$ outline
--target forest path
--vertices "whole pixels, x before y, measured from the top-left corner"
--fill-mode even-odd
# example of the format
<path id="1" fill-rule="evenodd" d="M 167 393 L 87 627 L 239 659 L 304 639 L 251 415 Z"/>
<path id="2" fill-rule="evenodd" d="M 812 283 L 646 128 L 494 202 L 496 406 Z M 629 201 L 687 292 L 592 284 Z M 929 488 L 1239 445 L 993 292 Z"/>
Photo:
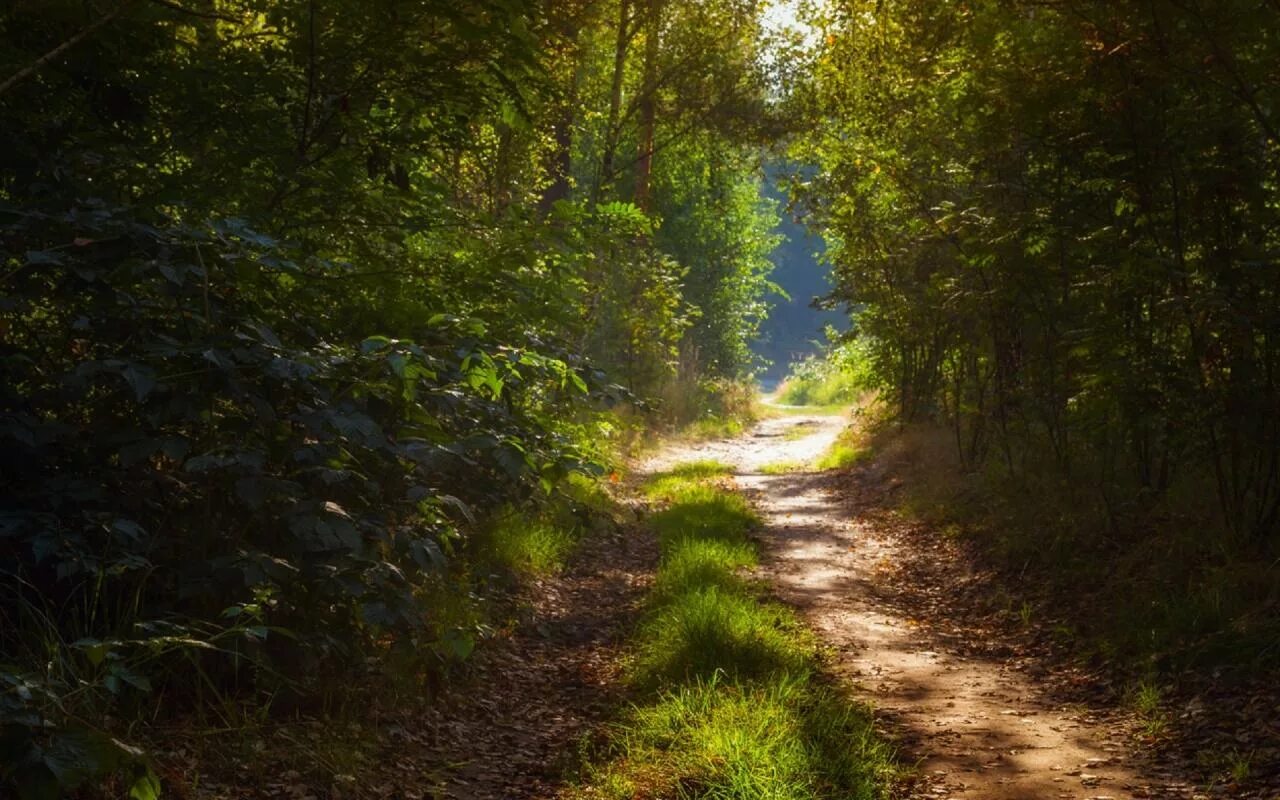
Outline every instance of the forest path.
<path id="1" fill-rule="evenodd" d="M 765 553 L 764 570 L 780 598 L 796 607 L 835 652 L 836 671 L 873 704 L 907 761 L 916 760 L 921 779 L 910 790 L 914 797 L 1006 799 L 1055 798 L 1144 798 L 1182 795 L 1187 786 L 1169 795 L 1148 785 L 1127 761 L 1123 728 L 1083 707 L 1070 704 L 1044 677 L 1047 669 L 1004 648 L 973 648 L 974 640 L 983 634 L 960 623 L 948 630 L 916 620 L 929 612 L 902 601 L 901 573 L 896 567 L 913 545 L 891 514 L 862 512 L 883 497 L 887 477 L 874 464 L 849 471 L 817 472 L 810 466 L 782 475 L 762 474 L 766 465 L 782 463 L 810 465 L 831 446 L 850 419 L 837 415 L 793 415 L 766 420 L 740 438 L 672 448 L 647 465 L 652 472 L 686 461 L 713 459 L 734 465 L 740 486 L 754 495 L 766 522 L 760 534 Z M 939 595 L 946 606 L 948 586 L 932 587 L 905 596 Z"/>

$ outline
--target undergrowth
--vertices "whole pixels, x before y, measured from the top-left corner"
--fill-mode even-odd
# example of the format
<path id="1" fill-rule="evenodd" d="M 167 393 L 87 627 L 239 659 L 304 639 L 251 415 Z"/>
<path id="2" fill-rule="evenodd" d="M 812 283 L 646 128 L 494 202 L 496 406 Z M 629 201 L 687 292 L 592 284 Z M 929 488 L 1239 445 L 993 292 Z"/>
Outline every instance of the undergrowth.
<path id="1" fill-rule="evenodd" d="M 682 391 L 667 401 L 667 407 L 674 414 L 672 418 L 678 435 L 682 438 L 701 440 L 733 437 L 742 434 L 760 415 L 758 400 L 754 387 L 740 382 L 718 381 L 702 385 L 694 392 Z"/>
<path id="2" fill-rule="evenodd" d="M 720 380 L 686 381 L 674 381 L 666 386 L 651 408 L 634 408 L 613 413 L 612 417 L 619 434 L 610 449 L 610 455 L 616 457 L 636 457 L 652 452 L 663 443 L 675 440 L 694 442 L 737 437 L 765 414 L 754 386 L 744 382 Z"/>
<path id="3" fill-rule="evenodd" d="M 934 425 L 882 426 L 874 437 L 874 450 L 903 481 L 902 508 L 912 515 L 973 542 L 1013 586 L 1012 591 L 1044 596 L 1046 603 L 1066 617 L 1056 633 L 1078 652 L 1088 653 L 1127 673 L 1165 673 L 1188 668 L 1223 667 L 1247 674 L 1280 666 L 1280 625 L 1275 612 L 1280 603 L 1280 563 L 1259 556 L 1256 548 L 1227 536 L 1191 476 L 1162 495 L 1148 497 L 1144 505 L 1111 505 L 1083 463 L 1069 482 L 1041 459 L 1015 452 L 1011 459 L 991 458 L 978 467 L 964 468 L 959 462 L 951 432 Z"/>
<path id="4" fill-rule="evenodd" d="M 813 357 L 794 365 L 791 373 L 784 381 L 777 395 L 777 402 L 788 406 L 823 407 L 843 407 L 855 402 L 875 383 L 866 356 L 866 343 L 855 341 L 837 346 L 822 357 Z"/>
<path id="5" fill-rule="evenodd" d="M 646 615 L 636 635 L 630 681 L 646 698 L 619 724 L 601 761 L 585 766 L 576 796 L 614 798 L 655 797 L 747 799 L 881 798 L 891 769 L 890 752 L 873 734 L 869 712 L 826 685 L 820 672 L 818 642 L 788 608 L 765 600 L 744 572 L 756 564 L 756 549 L 749 536 L 758 519 L 744 498 L 725 484 L 730 469 L 714 462 L 695 462 L 651 480 L 645 494 L 665 508 L 652 518 L 663 553 Z"/>
<path id="6" fill-rule="evenodd" d="M 563 500 L 533 514 L 507 508 L 493 520 L 477 543 L 478 558 L 517 577 L 550 575 L 560 572 L 582 537 L 590 528 L 607 523 L 612 513 L 612 500 L 604 491 L 599 481 L 585 476 L 575 475 L 568 478 L 561 490 Z"/>
<path id="7" fill-rule="evenodd" d="M 842 372 L 834 371 L 824 374 L 811 376 L 787 378 L 776 398 L 779 403 L 791 406 L 818 407 L 837 407 L 853 402 L 860 390 Z"/>
<path id="8" fill-rule="evenodd" d="M 147 742 L 155 753 L 174 749 L 186 757 L 178 761 L 165 757 L 158 762 L 167 790 L 180 792 L 248 766 L 259 772 L 289 771 L 301 780 L 327 785 L 350 779 L 379 768 L 378 717 L 388 709 L 425 707 L 465 676 L 473 654 L 494 631 L 517 623 L 512 593 L 532 580 L 561 572 L 584 541 L 617 525 L 618 506 L 599 479 L 577 474 L 564 479 L 553 496 L 537 504 L 504 507 L 489 518 L 476 519 L 475 530 L 435 579 L 419 586 L 420 601 L 432 609 L 430 649 L 418 650 L 391 643 L 379 650 L 357 682 L 326 681 L 302 707 L 290 702 L 296 713 L 282 721 L 269 702 L 256 705 L 228 693 L 214 693 L 196 706 L 201 712 L 170 731 L 171 740 Z"/>

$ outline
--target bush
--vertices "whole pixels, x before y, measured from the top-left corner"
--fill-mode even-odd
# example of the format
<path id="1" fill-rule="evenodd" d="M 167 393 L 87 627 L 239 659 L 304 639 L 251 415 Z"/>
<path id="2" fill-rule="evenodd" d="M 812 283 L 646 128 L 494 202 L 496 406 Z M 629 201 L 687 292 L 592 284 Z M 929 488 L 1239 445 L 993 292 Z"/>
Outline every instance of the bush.
<path id="1" fill-rule="evenodd" d="M 790 374 L 779 389 L 777 400 L 780 404 L 798 406 L 827 406 L 851 404 L 867 391 L 875 388 L 874 379 L 866 359 L 867 347 L 861 339 L 837 346 L 823 357 L 811 357 L 794 365 Z"/>
<path id="2" fill-rule="evenodd" d="M 3 566 L 0 644 L 12 665 L 0 673 L 0 751 L 5 777 L 39 795 L 40 785 L 68 789 L 137 755 L 118 740 L 105 719 L 163 692 L 172 711 L 201 692 L 298 691 L 359 667 L 370 650 L 391 647 L 451 659 L 469 634 L 439 630 L 427 599 L 451 552 L 474 525 L 473 509 L 548 496 L 567 474 L 591 469 L 574 441 L 544 421 L 543 408 L 569 409 L 587 399 L 590 373 L 541 352 L 487 342 L 483 325 L 441 315 L 423 322 L 414 341 L 375 336 L 350 342 L 322 339 L 311 329 L 306 285 L 331 266 L 311 263 L 233 219 L 200 226 L 141 224 L 125 212 L 99 209 L 68 224 L 34 215 L 8 219 L 7 238 L 72 242 L 64 247 L 26 252 L 0 313 L 7 339 L 0 354 L 0 480 L 6 489 L 0 513 L 0 562 Z"/>

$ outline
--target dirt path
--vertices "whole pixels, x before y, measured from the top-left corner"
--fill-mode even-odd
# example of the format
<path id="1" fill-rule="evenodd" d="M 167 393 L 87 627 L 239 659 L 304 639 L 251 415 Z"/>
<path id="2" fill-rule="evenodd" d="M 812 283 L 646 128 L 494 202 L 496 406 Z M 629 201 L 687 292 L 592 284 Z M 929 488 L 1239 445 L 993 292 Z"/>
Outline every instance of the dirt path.
<path id="1" fill-rule="evenodd" d="M 745 437 L 669 451 L 650 469 L 694 459 L 716 459 L 735 465 L 741 486 L 755 493 L 767 520 L 762 537 L 768 557 L 766 569 L 783 599 L 799 607 L 837 654 L 837 669 L 871 700 L 908 757 L 917 759 L 922 779 L 911 792 L 916 796 L 994 800 L 1041 798 L 1134 798 L 1188 796 L 1190 787 L 1153 787 L 1128 760 L 1121 730 L 1084 708 L 1070 705 L 1031 675 L 1044 674 L 1000 653 L 975 655 L 960 628 L 949 637 L 919 624 L 909 607 L 886 601 L 885 584 L 894 580 L 903 545 L 880 520 L 849 507 L 848 487 L 833 493 L 834 475 L 804 471 L 781 475 L 760 474 L 764 465 L 781 462 L 812 463 L 834 440 L 848 419 L 836 416 L 793 416 L 767 420 Z"/>
<path id="2" fill-rule="evenodd" d="M 491 643 L 477 664 L 469 686 L 455 687 L 449 702 L 399 726 L 406 734 L 421 732 L 423 762 L 429 775 L 408 773 L 403 786 L 434 785 L 432 792 L 405 791 L 377 796 L 441 800 L 514 800 L 553 797 L 578 757 L 574 743 L 610 719 L 624 699 L 620 670 L 625 639 L 636 621 L 657 560 L 656 542 L 631 525 L 608 534 L 598 533 L 588 538 L 564 574 L 539 581 L 528 589 L 526 617 L 506 641 Z"/>

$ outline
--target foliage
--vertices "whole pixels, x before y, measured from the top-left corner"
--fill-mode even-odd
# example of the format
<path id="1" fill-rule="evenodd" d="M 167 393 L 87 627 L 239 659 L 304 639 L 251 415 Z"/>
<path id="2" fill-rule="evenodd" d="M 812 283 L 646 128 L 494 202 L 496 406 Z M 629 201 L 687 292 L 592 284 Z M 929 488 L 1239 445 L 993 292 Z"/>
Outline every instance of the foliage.
<path id="1" fill-rule="evenodd" d="M 1006 596 L 1030 595 L 1068 620 L 1055 632 L 1075 653 L 1096 655 L 1122 676 L 1175 673 L 1192 667 L 1203 672 L 1266 673 L 1280 663 L 1279 628 L 1274 611 L 1278 571 L 1275 563 L 1248 558 L 1205 531 L 1212 531 L 1202 493 L 1168 493 L 1146 511 L 1155 535 L 1117 535 L 1108 525 L 1109 508 L 1089 487 L 1066 483 L 1051 462 L 1045 462 L 1025 476 L 1011 477 L 995 462 L 978 471 L 961 468 L 952 431 L 936 423 L 882 424 L 869 426 L 867 446 L 883 467 L 902 477 L 904 511 L 952 535 L 971 540 L 994 569 Z M 1008 602 L 1010 615 L 1019 612 L 1015 603 Z"/>
<path id="2" fill-rule="evenodd" d="M 876 387 L 876 377 L 868 361 L 868 342 L 862 338 L 831 347 L 822 357 L 811 357 L 795 363 L 779 390 L 776 399 L 780 404 L 796 406 L 832 406 L 852 404 L 862 395 Z"/>
<path id="3" fill-rule="evenodd" d="M 1117 535 L 1142 537 L 1144 514 L 1167 494 L 1195 496 L 1216 509 L 1215 537 L 1246 556 L 1274 549 L 1280 518 L 1277 361 L 1277 130 L 1269 110 L 1276 103 L 1274 8 L 1247 2 L 982 2 L 945 5 L 911 1 L 889 5 L 851 0 L 816 13 L 823 44 L 814 58 L 812 79 L 797 83 L 792 106 L 812 127 L 797 142 L 797 157 L 820 165 L 820 172 L 798 190 L 825 227 L 839 286 L 835 296 L 852 306 L 876 382 L 887 387 L 902 419 L 946 419 L 966 469 L 993 463 L 1013 478 L 1030 476 L 1047 459 L 1063 479 L 1091 489 Z"/>
<path id="4" fill-rule="evenodd" d="M 612 457 L 619 427 L 607 410 L 625 403 L 647 414 L 655 395 L 693 386 L 700 408 L 719 396 L 712 382 L 749 371 L 743 344 L 759 319 L 769 210 L 753 200 L 763 85 L 755 55 L 756 10 L 728 0 L 676 6 L 600 3 L 205 0 L 122 2 L 105 11 L 74 0 L 8 3 L 0 14 L 0 472 L 6 491 L 0 510 L 0 781 L 24 798 L 61 795 L 121 770 L 137 797 L 153 796 L 156 780 L 128 735 L 140 722 L 241 706 L 302 708 L 325 687 L 347 685 L 388 658 L 437 675 L 468 656 L 477 639 L 470 565 L 500 560 L 517 572 L 554 570 L 594 510 L 580 485 Z M 508 509 L 531 526 L 518 532 L 494 521 L 493 509 Z M 681 353 L 715 350 L 715 360 L 680 365 Z M 698 183 L 713 155 L 717 181 Z M 675 208 L 695 224 L 663 220 Z"/>
<path id="5" fill-rule="evenodd" d="M 343 663 L 353 667 L 376 640 L 419 651 L 451 647 L 432 626 L 419 589 L 440 569 L 477 507 L 543 493 L 571 471 L 587 469 L 573 443 L 538 424 L 537 409 L 586 396 L 587 382 L 562 360 L 483 340 L 484 326 L 441 316 L 426 321 L 416 342 L 374 336 L 352 347 L 316 339 L 303 315 L 272 303 L 284 276 L 305 270 L 279 266 L 292 255 L 233 220 L 206 227 L 141 225 L 122 215 L 99 212 L 67 230 L 59 220 L 20 215 L 7 234 L 67 241 L 61 250 L 29 252 L 13 277 L 11 350 L 3 365 L 6 390 L 3 553 L 12 592 L 6 599 L 5 651 L 62 662 L 112 696 L 152 691 L 151 677 L 173 696 L 184 691 L 162 674 L 142 672 L 178 657 L 218 684 L 272 685 L 285 674 L 320 678 Z M 30 718 L 29 748 L 44 725 L 68 712 L 62 699 L 31 694 L 7 722 Z"/>
<path id="6" fill-rule="evenodd" d="M 657 243 L 682 263 L 699 265 L 699 269 L 691 271 L 685 283 L 685 297 L 699 310 L 685 345 L 682 366 L 686 372 L 730 379 L 739 378 L 753 365 L 750 344 L 757 336 L 765 311 L 764 296 L 775 287 L 766 279 L 772 267 L 769 256 L 780 240 L 770 233 L 777 221 L 777 211 L 761 199 L 759 183 L 751 159 L 713 140 L 708 143 L 692 142 L 671 150 L 670 168 L 659 171 L 656 181 L 663 202 L 657 211 L 664 220 Z"/>
<path id="7" fill-rule="evenodd" d="M 778 287 L 771 298 L 768 318 L 761 325 L 760 335 L 753 346 L 766 365 L 758 375 L 766 392 L 776 390 L 794 365 L 809 356 L 822 353 L 831 329 L 843 331 L 849 327 L 849 312 L 825 300 L 833 290 L 829 265 L 823 257 L 824 245 L 818 226 L 810 226 L 803 206 L 795 203 L 788 193 L 791 176 L 797 174 L 795 179 L 802 180 L 812 172 L 812 168 L 790 164 L 780 157 L 766 164 L 765 194 L 783 209 L 776 233 L 783 239 L 770 256 L 775 266 L 769 277 Z M 791 56 L 792 64 L 803 63 L 803 58 Z M 777 52 L 775 58 L 789 57 Z"/>

